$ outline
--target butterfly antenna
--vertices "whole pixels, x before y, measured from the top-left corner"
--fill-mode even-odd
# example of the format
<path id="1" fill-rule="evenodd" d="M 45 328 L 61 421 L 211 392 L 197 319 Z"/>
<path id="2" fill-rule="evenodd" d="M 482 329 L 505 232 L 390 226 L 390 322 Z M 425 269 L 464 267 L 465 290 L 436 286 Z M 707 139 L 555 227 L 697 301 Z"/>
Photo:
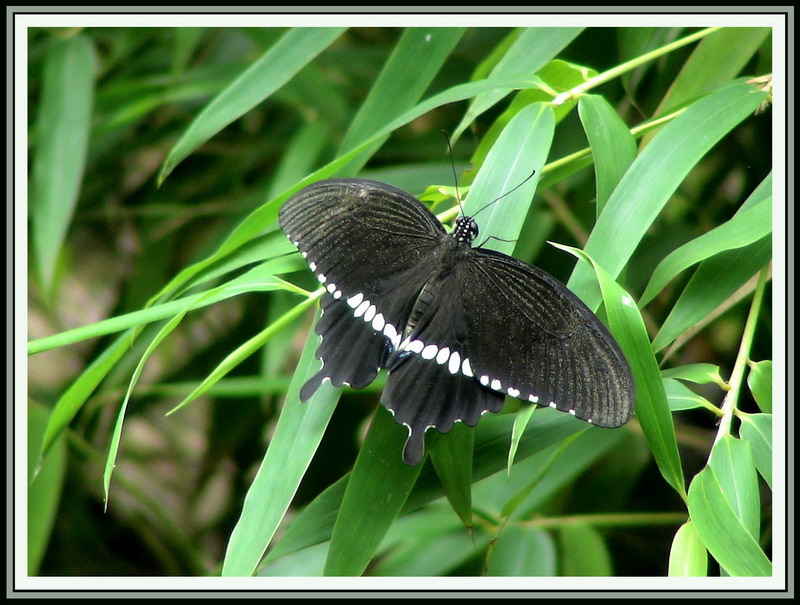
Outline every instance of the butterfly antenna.
<path id="1" fill-rule="evenodd" d="M 442 130 L 442 133 L 446 140 L 451 161 L 451 166 L 454 178 L 456 199 L 460 209 L 462 216 L 464 214 L 463 207 L 460 197 L 458 187 L 458 179 L 455 168 L 453 154 L 450 137 L 446 131 Z"/>
<path id="2" fill-rule="evenodd" d="M 479 213 L 487 208 L 515 191 L 524 185 L 528 181 L 536 174 L 536 170 L 533 170 L 523 181 L 513 188 L 507 192 L 487 204 L 476 212 L 473 216 L 473 218 L 479 214 Z"/>

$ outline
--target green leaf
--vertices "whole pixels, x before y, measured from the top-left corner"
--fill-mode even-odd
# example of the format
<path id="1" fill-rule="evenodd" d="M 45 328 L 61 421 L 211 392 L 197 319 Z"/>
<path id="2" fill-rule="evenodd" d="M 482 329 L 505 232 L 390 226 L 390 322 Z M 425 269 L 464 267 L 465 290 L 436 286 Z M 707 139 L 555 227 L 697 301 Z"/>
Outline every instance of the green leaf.
<path id="1" fill-rule="evenodd" d="M 406 28 L 362 105 L 353 119 L 340 147 L 340 154 L 348 151 L 382 129 L 384 125 L 414 106 L 428 87 L 457 43 L 465 32 L 465 28 Z M 340 172 L 340 176 L 352 176 L 358 173 L 368 159 L 388 137 L 388 133 L 374 142 Z"/>
<path id="2" fill-rule="evenodd" d="M 682 104 L 736 77 L 747 64 L 770 33 L 770 28 L 740 27 L 726 27 L 715 32 L 702 40 L 693 51 L 653 115 L 663 115 Z"/>
<path id="3" fill-rule="evenodd" d="M 673 540 L 670 552 L 668 573 L 669 577 L 707 577 L 708 563 L 707 551 L 696 531 L 692 521 L 688 521 L 680 527 Z"/>
<path id="4" fill-rule="evenodd" d="M 39 466 L 36 464 L 44 435 L 49 415 L 47 409 L 34 401 L 28 401 L 28 456 L 27 525 L 27 575 L 36 576 L 45 553 L 56 517 L 62 492 L 67 462 L 67 451 L 63 437 L 53 444 L 49 457 Z"/>
<path id="5" fill-rule="evenodd" d="M 50 416 L 42 443 L 40 459 L 44 459 L 55 442 L 79 411 L 92 393 L 123 356 L 130 351 L 130 345 L 140 328 L 136 328 L 127 331 L 121 335 L 95 358 L 83 372 L 71 384 L 59 398 Z"/>
<path id="6" fill-rule="evenodd" d="M 724 495 L 742 524 L 750 533 L 755 540 L 759 540 L 760 526 L 760 505 L 757 475 L 749 443 L 729 435 L 724 435 L 714 444 L 708 465 L 712 468 Z"/>
<path id="7" fill-rule="evenodd" d="M 732 219 L 676 249 L 661 261 L 654 271 L 640 301 L 640 306 L 646 305 L 676 276 L 688 267 L 727 250 L 738 248 L 754 243 L 771 233 L 772 229 L 772 197 L 742 212 L 737 213 Z"/>
<path id="8" fill-rule="evenodd" d="M 296 517 L 288 528 L 285 536 L 267 556 L 266 561 L 270 562 L 294 552 L 330 539 L 333 527 L 350 475 L 346 475 L 324 491 Z M 512 416 L 485 415 L 475 428 L 475 440 L 473 482 L 505 470 L 508 452 L 508 441 L 513 422 Z M 517 464 L 576 433 L 585 431 L 589 428 L 585 423 L 558 411 L 548 408 L 539 410 L 531 420 L 531 426 L 520 441 L 516 458 Z M 441 482 L 430 464 L 423 463 L 419 478 L 403 508 L 404 512 L 415 510 L 443 495 Z M 402 446 L 402 440 L 396 436 L 397 443 L 392 461 L 400 459 L 399 450 Z"/>
<path id="9" fill-rule="evenodd" d="M 301 263 L 297 255 L 264 262 L 220 287 L 215 288 L 209 297 L 205 291 L 129 313 L 114 317 L 47 337 L 28 343 L 28 354 L 32 355 L 54 348 L 140 326 L 174 316 L 187 306 L 198 309 L 231 297 L 251 292 L 285 289 L 298 292 L 296 287 L 275 276 L 275 274 L 300 269 Z M 223 269 L 227 273 L 233 265 L 238 266 L 239 262 L 233 262 Z M 210 279 L 216 272 L 200 276 Z"/>
<path id="10" fill-rule="evenodd" d="M 772 487 L 772 414 L 741 414 L 740 437 L 750 444 L 755 465 L 759 472 L 770 487 Z"/>
<path id="11" fill-rule="evenodd" d="M 548 532 L 540 529 L 516 525 L 510 525 L 502 531 L 491 551 L 487 567 L 486 576 L 518 576 L 531 577 L 542 576 L 551 577 L 556 575 L 557 562 L 555 545 Z"/>
<path id="12" fill-rule="evenodd" d="M 663 476 L 681 495 L 685 494 L 684 479 L 671 415 L 663 383 L 642 317 L 632 298 L 622 289 L 598 263 L 583 251 L 565 246 L 556 245 L 588 263 L 595 272 L 608 318 L 610 328 L 631 366 L 636 385 L 636 414 Z"/>
<path id="13" fill-rule="evenodd" d="M 748 374 L 747 381 L 749 387 L 761 411 L 768 414 L 772 414 L 772 361 L 767 360 L 755 363 L 750 363 L 750 370 Z"/>
<path id="14" fill-rule="evenodd" d="M 194 120 L 168 154 L 159 173 L 158 182 L 162 183 L 176 165 L 218 132 L 268 97 L 293 77 L 298 71 L 332 43 L 346 28 L 321 28 L 302 27 L 291 29 L 263 55 L 209 103 Z"/>
<path id="15" fill-rule="evenodd" d="M 549 152 L 555 126 L 553 114 L 549 104 L 538 103 L 524 108 L 509 123 L 503 131 L 482 166 L 470 188 L 468 197 L 464 204 L 464 213 L 468 216 L 478 215 L 480 228 L 483 237 L 491 236 L 511 241 L 500 241 L 493 239 L 486 243 L 486 247 L 510 254 L 520 233 L 542 168 Z M 512 193 L 513 189 L 523 183 L 534 169 L 536 174 Z M 487 204 L 508 192 L 501 203 Z M 487 208 L 478 214 L 481 207 Z"/>
<path id="16" fill-rule="evenodd" d="M 607 101 L 603 97 L 596 95 L 582 95 L 578 103 L 579 115 L 589 142 L 594 160 L 597 195 L 597 216 L 601 213 L 612 193 L 635 158 L 637 152 L 635 139 L 627 126 Z"/>
<path id="17" fill-rule="evenodd" d="M 772 575 L 772 565 L 751 534 L 738 518 L 731 504 L 726 497 L 712 468 L 708 466 L 694 477 L 688 491 L 688 506 L 691 519 L 699 536 L 710 553 L 731 576 L 752 576 L 767 577 Z"/>
<path id="18" fill-rule="evenodd" d="M 671 378 L 662 378 L 669 405 L 671 411 L 677 411 L 697 408 L 702 407 L 708 409 L 717 413 L 721 413 L 719 409 L 704 398 L 697 394 L 679 381 Z"/>
<path id="19" fill-rule="evenodd" d="M 482 550 L 488 542 L 488 535 L 480 530 L 476 533 L 466 531 L 463 527 L 450 528 L 448 524 L 437 532 L 418 536 L 410 535 L 397 547 L 382 555 L 374 567 L 370 569 L 370 575 L 379 576 L 441 576 L 445 575 L 467 559 L 474 557 L 476 551 Z"/>
<path id="20" fill-rule="evenodd" d="M 743 120 L 752 115 L 765 96 L 746 83 L 738 82 L 714 92 L 696 102 L 663 128 L 633 163 L 615 190 L 599 218 L 585 246 L 586 252 L 614 278 L 619 274 L 651 225 L 688 173 L 719 140 Z M 569 287 L 583 299 L 591 309 L 596 309 L 601 298 L 591 274 L 591 267 L 578 263 L 568 283 Z"/>
<path id="21" fill-rule="evenodd" d="M 180 409 L 206 392 L 221 379 L 251 355 L 258 351 L 281 330 L 297 318 L 322 295 L 322 290 L 318 290 L 315 294 L 309 296 L 306 300 L 290 309 L 283 315 L 260 332 L 243 343 L 232 352 L 221 362 L 211 372 L 191 393 L 169 412 L 170 414 Z"/>
<path id="22" fill-rule="evenodd" d="M 55 40 L 46 53 L 38 118 L 36 126 L 37 139 L 31 177 L 32 252 L 44 290 L 49 293 L 54 279 L 58 257 L 74 213 L 78 200 L 86 162 L 94 91 L 94 76 L 96 68 L 94 48 L 90 38 L 80 34 L 68 38 Z"/>
<path id="23" fill-rule="evenodd" d="M 448 499 L 465 526 L 472 527 L 472 506 L 471 493 L 472 471 L 472 460 L 474 444 L 474 429 L 460 422 L 456 422 L 448 433 L 437 436 L 430 449 L 431 460 L 441 481 Z"/>
<path id="24" fill-rule="evenodd" d="M 719 372 L 719 366 L 708 363 L 695 363 L 662 370 L 662 377 L 667 378 L 671 378 L 689 381 L 698 384 L 706 384 L 713 383 L 718 385 L 722 388 L 727 388 L 726 384 Z"/>
<path id="25" fill-rule="evenodd" d="M 556 59 L 551 61 L 539 70 L 537 74 L 542 83 L 539 87 L 518 91 L 506 110 L 496 118 L 487 132 L 482 136 L 477 148 L 470 159 L 472 167 L 464 174 L 465 183 L 471 182 L 484 161 L 486 156 L 496 142 L 499 135 L 514 116 L 527 106 L 537 103 L 551 103 L 554 93 L 570 89 L 597 74 L 594 70 Z M 576 101 L 571 99 L 553 109 L 556 124 L 560 122 L 574 107 Z"/>
<path id="26" fill-rule="evenodd" d="M 309 401 L 303 403 L 299 401 L 299 389 L 308 376 L 315 372 L 317 365 L 314 353 L 319 343 L 319 338 L 309 338 L 304 349 L 288 392 L 278 422 L 261 466 L 246 495 L 241 515 L 230 537 L 222 570 L 222 576 L 250 576 L 256 568 L 286 512 L 311 460 L 315 453 L 339 398 L 340 390 L 324 383 Z"/>
<path id="27" fill-rule="evenodd" d="M 570 523 L 558 529 L 561 567 L 561 576 L 611 576 L 613 572 L 611 558 L 604 540 L 599 532 L 590 525 L 582 523 Z"/>
<path id="28" fill-rule="evenodd" d="M 422 465 L 410 466 L 403 463 L 401 453 L 407 434 L 405 428 L 395 423 L 391 414 L 379 405 L 367 437 L 360 451 L 346 488 L 331 536 L 331 543 L 324 571 L 326 576 L 358 576 L 362 574 L 392 523 L 400 512 L 421 470 Z"/>
<path id="29" fill-rule="evenodd" d="M 507 472 L 510 474 L 514 461 L 519 442 L 537 406 L 533 405 L 523 406 L 515 415 L 514 423 L 508 457 Z"/>
<path id="30" fill-rule="evenodd" d="M 491 71 L 491 78 L 533 74 L 551 60 L 584 29 L 563 27 L 525 28 L 511 45 L 503 57 Z M 470 105 L 452 136 L 454 142 L 476 118 L 503 98 L 508 93 L 503 91 L 492 91 L 477 95 Z"/>
<path id="31" fill-rule="evenodd" d="M 686 286 L 653 340 L 654 351 L 660 351 L 672 342 L 685 331 L 691 329 L 720 306 L 768 263 L 771 257 L 771 237 L 767 236 L 752 244 L 745 247 L 724 252 L 701 263 Z M 737 271 L 731 271 L 730 267 L 736 267 Z"/>

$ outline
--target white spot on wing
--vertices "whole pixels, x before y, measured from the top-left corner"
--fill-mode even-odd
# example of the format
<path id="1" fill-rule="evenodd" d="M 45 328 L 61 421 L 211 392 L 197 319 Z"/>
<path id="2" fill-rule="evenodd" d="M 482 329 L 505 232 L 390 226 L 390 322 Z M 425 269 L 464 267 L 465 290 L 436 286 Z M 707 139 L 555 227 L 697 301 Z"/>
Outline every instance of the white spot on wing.
<path id="1" fill-rule="evenodd" d="M 310 261 L 309 266 L 312 271 L 315 271 L 317 267 L 316 263 Z"/>
<path id="2" fill-rule="evenodd" d="M 444 364 L 450 357 L 450 351 L 448 347 L 443 347 L 445 348 L 440 349 L 436 357 L 436 362 L 440 364 Z"/>
<path id="3" fill-rule="evenodd" d="M 487 386 L 489 385 L 489 377 L 486 375 L 482 375 L 479 380 L 482 385 Z"/>
<path id="4" fill-rule="evenodd" d="M 461 366 L 461 362 L 459 353 L 455 350 L 450 356 L 448 364 L 448 369 L 451 374 L 456 374 L 459 370 Z"/>
<path id="5" fill-rule="evenodd" d="M 363 300 L 363 293 L 357 293 L 357 294 L 347 299 L 347 303 L 351 308 L 355 308 L 359 306 Z"/>
<path id="6" fill-rule="evenodd" d="M 414 340 L 408 344 L 404 347 L 401 346 L 401 348 L 405 348 L 407 350 L 418 354 L 422 352 L 424 347 L 425 346 L 423 342 L 418 340 Z"/>
<path id="7" fill-rule="evenodd" d="M 379 313 L 373 318 L 372 325 L 373 329 L 378 331 L 382 331 L 385 325 L 385 321 L 383 315 Z"/>
<path id="8" fill-rule="evenodd" d="M 463 374 L 469 377 L 473 377 L 474 375 L 468 358 L 465 358 L 462 363 L 462 365 L 461 370 Z"/>
<path id="9" fill-rule="evenodd" d="M 431 344 L 426 346 L 422 350 L 421 355 L 424 359 L 428 359 L 428 360 L 432 359 L 437 355 L 438 349 L 435 345 Z M 419 341 L 414 341 L 417 342 Z"/>
<path id="10" fill-rule="evenodd" d="M 321 273 L 317 276 L 317 277 L 320 283 L 325 283 L 326 279 L 327 279 L 325 275 Z"/>
<path id="11" fill-rule="evenodd" d="M 375 305 L 371 304 L 370 304 L 364 315 L 364 321 L 367 322 L 371 322 L 375 316 L 376 314 L 376 309 Z"/>
<path id="12" fill-rule="evenodd" d="M 336 287 L 334 283 L 330 283 L 327 287 L 327 291 L 332 294 L 332 293 L 336 291 Z"/>
<path id="13" fill-rule="evenodd" d="M 497 379 L 493 379 L 491 382 L 491 388 L 494 390 L 501 390 L 502 386 L 501 382 Z"/>
<path id="14" fill-rule="evenodd" d="M 532 394 L 528 396 L 528 400 L 533 403 L 539 402 L 538 401 L 538 396 Z"/>
<path id="15" fill-rule="evenodd" d="M 342 294 L 341 290 L 337 290 L 337 291 L 333 293 L 333 295 L 334 299 L 338 299 L 341 298 Z"/>
<path id="16" fill-rule="evenodd" d="M 517 397 L 520 393 L 521 392 L 517 389 L 512 387 L 509 387 L 507 391 L 509 395 L 513 397 Z"/>
<path id="17" fill-rule="evenodd" d="M 362 316 L 367 310 L 370 306 L 369 300 L 365 300 L 355 309 L 354 316 L 358 318 Z"/>

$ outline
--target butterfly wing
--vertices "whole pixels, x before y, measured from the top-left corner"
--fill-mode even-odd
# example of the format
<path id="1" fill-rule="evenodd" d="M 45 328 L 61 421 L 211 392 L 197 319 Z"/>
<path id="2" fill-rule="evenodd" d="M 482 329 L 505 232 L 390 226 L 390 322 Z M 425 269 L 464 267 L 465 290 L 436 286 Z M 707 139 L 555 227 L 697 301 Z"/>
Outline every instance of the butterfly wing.
<path id="1" fill-rule="evenodd" d="M 579 418 L 604 427 L 617 427 L 628 421 L 634 411 L 635 389 L 629 365 L 618 345 L 600 320 L 566 287 L 543 271 L 499 252 L 473 247 L 467 261 L 459 266 L 459 279 L 469 340 L 465 344 L 465 353 L 479 382 L 495 391 L 568 412 Z"/>
<path id="2" fill-rule="evenodd" d="M 315 330 L 323 339 L 316 355 L 324 362 L 321 371 L 306 383 L 301 391 L 301 400 L 308 399 L 326 377 L 337 387 L 347 383 L 357 388 L 369 385 L 396 346 L 417 295 L 426 282 L 435 262 L 435 252 L 446 232 L 433 214 L 415 198 L 400 190 L 385 184 L 361 179 L 331 179 L 318 182 L 298 192 L 283 205 L 279 213 L 280 224 L 287 237 L 296 245 L 327 292 L 322 299 L 322 315 Z"/>

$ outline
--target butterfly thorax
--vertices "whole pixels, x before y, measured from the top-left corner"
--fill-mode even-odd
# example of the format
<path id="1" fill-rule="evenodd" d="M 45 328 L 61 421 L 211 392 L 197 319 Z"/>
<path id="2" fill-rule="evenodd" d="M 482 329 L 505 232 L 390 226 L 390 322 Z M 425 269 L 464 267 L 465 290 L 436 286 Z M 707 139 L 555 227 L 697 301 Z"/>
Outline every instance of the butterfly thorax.
<path id="1" fill-rule="evenodd" d="M 471 217 L 459 217 L 456 221 L 452 236 L 459 242 L 464 242 L 469 244 L 478 236 L 479 230 L 476 221 Z"/>

